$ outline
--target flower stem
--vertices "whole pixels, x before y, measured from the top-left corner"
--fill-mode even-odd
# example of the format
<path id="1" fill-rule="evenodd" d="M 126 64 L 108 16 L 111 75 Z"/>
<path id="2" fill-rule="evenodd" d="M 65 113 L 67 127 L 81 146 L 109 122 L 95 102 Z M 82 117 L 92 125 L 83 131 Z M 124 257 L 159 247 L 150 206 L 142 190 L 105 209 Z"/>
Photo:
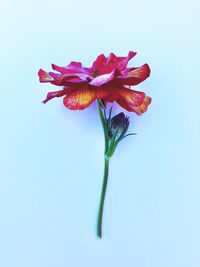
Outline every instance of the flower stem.
<path id="1" fill-rule="evenodd" d="M 104 167 L 104 175 L 101 195 L 99 209 L 98 213 L 97 230 L 97 234 L 100 239 L 102 236 L 102 221 L 104 204 L 107 184 L 108 179 L 109 161 L 113 154 L 119 142 L 124 138 L 128 136 L 134 134 L 129 134 L 125 135 L 127 131 L 129 124 L 129 119 L 122 113 L 120 113 L 111 119 L 111 113 L 112 107 L 110 110 L 108 118 L 107 117 L 105 107 L 103 109 L 103 113 L 99 98 L 98 100 L 97 98 L 97 105 L 101 122 L 103 127 L 105 141 L 105 145 L 104 160 L 105 160 Z"/>
<path id="2" fill-rule="evenodd" d="M 105 156 L 108 150 L 108 138 L 107 133 L 106 122 L 105 122 L 101 107 L 99 100 L 97 98 L 97 105 L 99 113 L 99 114 L 103 128 L 105 141 Z"/>
<path id="3" fill-rule="evenodd" d="M 97 231 L 98 237 L 102 238 L 102 219 L 104 203 L 106 190 L 108 178 L 109 161 L 109 158 L 105 156 L 104 174 L 101 196 L 99 209 L 98 218 L 98 227 Z"/>
<path id="4" fill-rule="evenodd" d="M 97 105 L 99 113 L 99 114 L 103 128 L 105 141 L 105 149 L 104 153 L 105 157 L 104 174 L 102 189 L 100 202 L 98 215 L 97 232 L 98 237 L 102 238 L 102 220 L 104 203 L 106 190 L 107 185 L 108 175 L 109 161 L 110 157 L 108 156 L 109 144 L 109 140 L 107 131 L 107 127 L 106 123 L 107 123 L 106 119 L 103 115 L 102 109 L 100 103 L 98 99 L 97 100 Z"/>

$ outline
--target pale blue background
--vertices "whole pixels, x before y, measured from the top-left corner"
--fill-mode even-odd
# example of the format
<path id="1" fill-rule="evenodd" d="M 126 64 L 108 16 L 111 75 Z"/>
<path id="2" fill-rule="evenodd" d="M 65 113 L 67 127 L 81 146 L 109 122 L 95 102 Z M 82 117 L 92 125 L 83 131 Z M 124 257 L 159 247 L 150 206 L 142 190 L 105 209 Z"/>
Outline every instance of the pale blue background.
<path id="1" fill-rule="evenodd" d="M 0 44 L 1 58 L 0 71 L 1 75 L 0 136 L 0 267 L 7 267 L 149 267 L 200 267 L 200 177 L 199 172 L 200 144 L 200 114 L 199 110 L 200 92 L 200 57 L 199 53 L 200 41 L 199 0 L 169 0 L 107 1 L 21 0 L 7 0 L 0 3 Z M 45 105 L 41 104 L 48 91 L 56 88 L 50 85 L 38 83 L 37 73 L 40 67 L 50 72 L 50 63 L 66 66 L 71 60 L 82 61 L 85 66 L 90 66 L 98 54 L 113 52 L 121 56 L 127 55 L 129 50 L 138 51 L 137 55 L 130 65 L 139 66 L 147 62 L 152 69 L 151 77 L 137 88 L 146 92 L 153 100 L 148 112 L 140 117 L 132 114 L 130 131 L 139 133 L 134 137 L 130 137 L 121 144 L 112 160 L 105 206 L 103 230 L 103 240 L 96 238 L 96 222 L 103 172 L 103 135 L 95 104 L 84 111 L 69 111 L 62 104 L 62 99 L 56 99 Z"/>

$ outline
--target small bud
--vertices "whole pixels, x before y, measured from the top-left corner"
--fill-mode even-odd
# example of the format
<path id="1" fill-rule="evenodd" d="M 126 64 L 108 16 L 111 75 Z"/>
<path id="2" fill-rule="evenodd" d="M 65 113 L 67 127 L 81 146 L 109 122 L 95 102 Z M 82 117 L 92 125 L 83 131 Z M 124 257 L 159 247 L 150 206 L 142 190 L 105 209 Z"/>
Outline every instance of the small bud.
<path id="1" fill-rule="evenodd" d="M 111 128 L 114 130 L 119 129 L 117 130 L 122 130 L 126 128 L 127 127 L 127 123 L 129 123 L 128 119 L 129 118 L 125 116 L 123 112 L 122 112 L 118 114 L 111 119 Z"/>

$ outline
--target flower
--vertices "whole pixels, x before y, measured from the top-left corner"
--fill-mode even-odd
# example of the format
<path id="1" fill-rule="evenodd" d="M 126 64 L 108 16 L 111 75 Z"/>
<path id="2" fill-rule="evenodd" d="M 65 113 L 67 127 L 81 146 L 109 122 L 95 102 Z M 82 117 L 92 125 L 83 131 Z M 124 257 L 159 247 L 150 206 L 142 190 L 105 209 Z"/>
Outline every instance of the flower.
<path id="1" fill-rule="evenodd" d="M 103 129 L 105 142 L 104 159 L 104 172 L 101 196 L 98 214 L 97 227 L 97 233 L 98 237 L 102 238 L 102 220 L 104 203 L 107 184 L 108 179 L 109 165 L 110 160 L 114 153 L 119 143 L 125 138 L 137 134 L 135 133 L 127 133 L 130 121 L 128 117 L 122 112 L 112 117 L 112 107 L 110 108 L 109 115 L 106 111 L 107 107 L 107 102 L 112 102 L 116 101 L 123 108 L 130 112 L 134 112 L 139 115 L 143 114 L 147 110 L 148 106 L 151 102 L 151 98 L 145 95 L 145 93 L 137 91 L 131 89 L 131 86 L 134 86 L 140 83 L 150 76 L 150 69 L 147 63 L 140 67 L 134 68 L 127 68 L 128 61 L 135 56 L 135 52 L 130 51 L 127 57 L 116 57 L 112 52 L 107 58 L 102 54 L 98 56 L 91 68 L 84 68 L 80 62 L 72 62 L 65 67 L 60 67 L 52 64 L 52 68 L 58 73 L 52 72 L 48 73 L 41 69 L 38 72 L 39 78 L 41 83 L 49 82 L 54 85 L 61 86 L 62 90 L 48 93 L 46 99 L 42 102 L 45 103 L 53 98 L 58 97 L 64 97 L 63 102 L 66 107 L 72 110 L 82 110 L 88 107 L 92 102 L 96 100 L 100 119 Z"/>
<path id="2" fill-rule="evenodd" d="M 41 69 L 38 71 L 39 78 L 41 83 L 49 82 L 55 85 L 63 87 L 62 90 L 48 93 L 46 99 L 42 102 L 45 103 L 55 97 L 60 97 L 64 96 L 63 102 L 66 107 L 72 110 L 82 110 L 88 107 L 91 103 L 97 99 L 102 99 L 106 102 L 112 102 L 116 101 L 119 105 L 128 111 L 137 113 L 139 116 L 146 111 L 148 106 L 151 102 L 151 98 L 145 95 L 145 93 L 130 89 L 131 86 L 134 86 L 140 83 L 150 76 L 150 69 L 147 63 L 140 67 L 134 68 L 126 68 L 129 60 L 135 56 L 135 52 L 130 51 L 127 57 L 116 57 L 112 52 L 107 58 L 102 54 L 98 56 L 91 68 L 83 68 L 81 62 L 71 62 L 67 67 L 60 67 L 52 64 L 52 69 L 59 73 L 51 72 L 48 73 Z"/>

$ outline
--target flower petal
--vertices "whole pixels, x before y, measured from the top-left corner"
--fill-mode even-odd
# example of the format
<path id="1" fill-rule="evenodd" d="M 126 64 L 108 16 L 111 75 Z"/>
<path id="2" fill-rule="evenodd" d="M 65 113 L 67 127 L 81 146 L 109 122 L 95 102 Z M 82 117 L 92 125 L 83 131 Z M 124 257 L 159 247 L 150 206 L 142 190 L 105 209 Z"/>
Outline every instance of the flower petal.
<path id="1" fill-rule="evenodd" d="M 49 75 L 54 78 L 53 84 L 58 85 L 67 85 L 73 83 L 86 82 L 90 81 L 90 79 L 87 74 L 81 74 L 83 73 L 77 74 L 59 74 L 51 72 L 49 72 Z"/>
<path id="2" fill-rule="evenodd" d="M 38 73 L 40 82 L 44 83 L 46 82 L 50 82 L 54 84 L 54 85 L 63 86 L 64 86 L 76 83 L 84 83 L 89 81 L 92 79 L 86 74 L 81 73 L 79 74 L 59 74 L 52 72 L 50 72 L 48 73 L 41 69 L 40 69 Z"/>
<path id="3" fill-rule="evenodd" d="M 101 74 L 103 75 L 98 76 L 88 83 L 91 85 L 96 86 L 100 86 L 104 84 L 109 82 L 115 78 L 122 75 L 120 71 L 118 69 L 114 69 L 111 73 L 105 74 Z"/>
<path id="4" fill-rule="evenodd" d="M 101 55 L 97 57 L 96 61 L 94 62 L 92 67 L 90 71 L 91 74 L 92 70 L 94 72 L 97 70 L 100 74 L 104 74 L 112 72 L 113 70 L 117 68 L 120 70 L 121 70 L 125 69 L 127 65 L 129 60 L 136 55 L 136 53 L 132 51 L 130 51 L 127 57 L 116 57 L 112 52 L 107 59 L 102 53 Z"/>
<path id="5" fill-rule="evenodd" d="M 38 73 L 39 79 L 41 83 L 54 81 L 54 78 L 46 72 L 44 70 L 40 69 Z"/>
<path id="6" fill-rule="evenodd" d="M 136 106 L 130 101 L 129 100 L 129 99 L 122 97 L 119 99 L 117 101 L 118 104 L 128 111 L 131 112 L 131 111 L 136 113 L 136 114 L 140 115 L 146 111 L 148 106 L 151 102 L 151 98 L 147 96 L 144 96 L 144 98 L 142 104 L 138 106 Z"/>
<path id="7" fill-rule="evenodd" d="M 125 106 L 125 109 L 129 108 L 129 105 L 132 109 L 132 107 L 136 107 L 141 105 L 143 102 L 145 95 L 145 93 L 133 90 L 126 88 L 123 86 L 118 86 L 118 87 L 106 85 L 104 88 L 108 91 L 108 95 L 103 99 L 107 102 L 120 101 L 121 104 Z"/>
<path id="8" fill-rule="evenodd" d="M 68 66 L 64 67 L 60 67 L 55 65 L 56 64 L 52 64 L 52 68 L 57 71 L 61 73 L 62 74 L 73 74 L 82 73 L 89 74 L 89 72 L 84 68 L 82 68 L 82 64 L 79 62 L 73 62 L 75 61 L 71 62 Z"/>
<path id="9" fill-rule="evenodd" d="M 137 78 L 136 77 L 141 80 L 143 80 L 147 78 L 148 76 L 149 78 L 150 72 L 150 68 L 148 64 L 145 64 L 140 67 L 134 69 L 128 72 L 127 76 L 129 77 L 133 77 Z"/>
<path id="10" fill-rule="evenodd" d="M 107 95 L 107 91 L 106 91 L 101 87 L 97 87 L 86 85 L 84 86 L 79 88 L 75 90 L 70 93 L 65 97 L 64 96 L 63 102 L 66 107 L 72 110 L 82 110 L 88 107 L 92 102 L 98 98 L 101 99 L 102 97 L 102 99 Z"/>
<path id="11" fill-rule="evenodd" d="M 136 85 L 140 83 L 145 80 L 145 79 L 149 77 L 150 73 L 150 69 L 147 63 L 142 66 L 137 68 L 126 69 L 121 73 L 125 76 L 119 77 L 117 77 L 113 82 L 117 84 L 124 85 Z"/>
<path id="12" fill-rule="evenodd" d="M 51 92 L 48 93 L 46 98 L 43 102 L 44 104 L 53 98 L 58 97 L 64 96 L 65 95 L 75 89 L 68 87 L 64 87 L 63 89 L 59 91 Z"/>
<path id="13" fill-rule="evenodd" d="M 141 115 L 145 112 L 146 112 L 147 109 L 149 104 L 151 103 L 151 98 L 147 96 L 145 96 L 143 103 L 139 106 L 136 107 L 132 107 L 132 111 L 136 113 L 137 115 Z"/>

